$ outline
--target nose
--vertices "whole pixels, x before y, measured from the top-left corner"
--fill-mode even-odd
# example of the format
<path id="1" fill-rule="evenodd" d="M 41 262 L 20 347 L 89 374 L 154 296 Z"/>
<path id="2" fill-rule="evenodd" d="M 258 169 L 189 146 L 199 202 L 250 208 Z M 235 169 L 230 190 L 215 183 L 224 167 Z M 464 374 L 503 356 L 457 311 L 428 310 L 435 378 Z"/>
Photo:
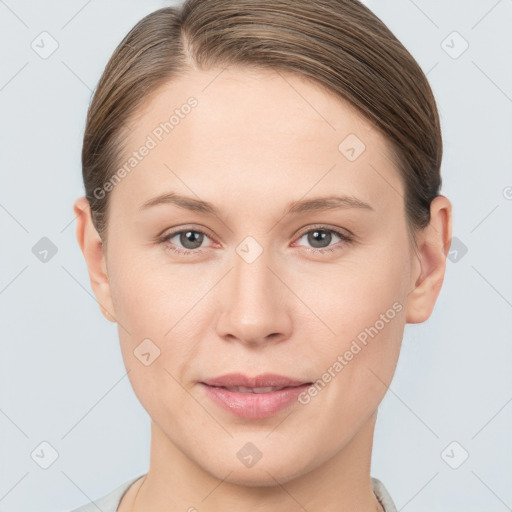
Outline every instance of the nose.
<path id="1" fill-rule="evenodd" d="M 233 261 L 234 267 L 223 281 L 220 293 L 220 312 L 217 323 L 217 332 L 219 336 L 227 341 L 237 341 L 254 347 L 272 342 L 277 343 L 289 338 L 291 334 L 292 327 L 290 302 L 293 296 L 276 271 L 265 250 L 264 251 L 257 259 L 249 263 L 235 253 Z"/>

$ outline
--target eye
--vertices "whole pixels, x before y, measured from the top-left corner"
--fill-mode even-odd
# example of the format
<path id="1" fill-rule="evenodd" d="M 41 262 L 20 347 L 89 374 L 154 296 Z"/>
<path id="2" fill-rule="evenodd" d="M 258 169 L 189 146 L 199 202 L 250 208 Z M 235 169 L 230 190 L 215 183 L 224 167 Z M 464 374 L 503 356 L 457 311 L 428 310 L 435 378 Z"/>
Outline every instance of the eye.
<path id="1" fill-rule="evenodd" d="M 345 245 L 352 242 L 353 238 L 349 235 L 337 230 L 324 226 L 317 226 L 303 232 L 297 240 L 299 241 L 304 238 L 306 243 L 310 244 L 310 248 L 307 248 L 308 252 L 324 254 L 333 252 Z M 190 228 L 175 231 L 167 234 L 160 238 L 159 242 L 164 245 L 166 249 L 181 255 L 188 255 L 192 256 L 202 253 L 203 245 L 206 239 L 213 240 L 206 232 L 200 229 L 194 229 Z M 293 245 L 297 245 L 296 241 Z M 336 244 L 330 245 L 334 242 Z"/>
<path id="2" fill-rule="evenodd" d="M 200 249 L 205 239 L 211 238 L 203 231 L 198 229 L 182 229 L 165 235 L 160 241 L 161 243 L 165 244 L 167 249 L 182 255 L 191 255 L 201 253 Z"/>
<path id="3" fill-rule="evenodd" d="M 303 233 L 298 240 L 305 239 L 306 242 L 312 246 L 307 250 L 315 253 L 321 253 L 332 252 L 340 248 L 347 243 L 352 242 L 352 237 L 339 231 L 323 226 L 317 226 Z M 330 244 L 337 241 L 342 241 L 342 244 L 331 246 Z"/>

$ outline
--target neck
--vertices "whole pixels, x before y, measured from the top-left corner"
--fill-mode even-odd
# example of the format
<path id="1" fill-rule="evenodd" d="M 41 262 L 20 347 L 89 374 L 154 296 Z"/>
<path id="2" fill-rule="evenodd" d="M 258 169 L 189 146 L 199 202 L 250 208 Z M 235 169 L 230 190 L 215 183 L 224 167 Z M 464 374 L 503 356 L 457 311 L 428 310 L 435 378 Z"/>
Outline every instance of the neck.
<path id="1" fill-rule="evenodd" d="M 376 417 L 375 412 L 344 448 L 315 469 L 284 482 L 273 481 L 257 486 L 241 485 L 229 480 L 229 473 L 222 480 L 205 471 L 172 443 L 161 429 L 153 421 L 151 425 L 151 447 L 150 468 L 147 474 L 140 482 L 135 496 L 126 496 L 118 511 L 129 510 L 133 512 L 158 512 L 191 511 L 212 512 L 220 510 L 227 512 L 271 511 L 276 512 L 337 512 L 345 510 L 357 510 L 361 512 L 379 512 L 383 510 L 373 492 L 370 476 L 371 451 Z"/>

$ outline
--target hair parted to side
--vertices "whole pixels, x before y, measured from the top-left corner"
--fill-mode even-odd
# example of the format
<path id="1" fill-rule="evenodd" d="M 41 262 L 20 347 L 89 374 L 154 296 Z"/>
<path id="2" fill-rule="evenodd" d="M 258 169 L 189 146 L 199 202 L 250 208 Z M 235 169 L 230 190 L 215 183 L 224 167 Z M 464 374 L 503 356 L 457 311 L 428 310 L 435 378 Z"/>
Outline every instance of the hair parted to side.
<path id="1" fill-rule="evenodd" d="M 107 229 L 108 195 L 98 199 L 93 192 L 108 181 L 120 165 L 126 126 L 144 100 L 159 87 L 194 68 L 205 70 L 233 65 L 292 72 L 307 78 L 349 103 L 378 128 L 388 141 L 405 189 L 405 213 L 410 235 L 430 222 L 430 203 L 439 194 L 441 183 L 442 136 L 436 103 L 427 79 L 417 62 L 380 19 L 358 0 L 187 0 L 180 6 L 159 9 L 140 20 L 124 38 L 113 53 L 97 86 L 88 111 L 82 150 L 82 169 L 86 197 L 90 204 L 94 225 L 105 244 Z"/>

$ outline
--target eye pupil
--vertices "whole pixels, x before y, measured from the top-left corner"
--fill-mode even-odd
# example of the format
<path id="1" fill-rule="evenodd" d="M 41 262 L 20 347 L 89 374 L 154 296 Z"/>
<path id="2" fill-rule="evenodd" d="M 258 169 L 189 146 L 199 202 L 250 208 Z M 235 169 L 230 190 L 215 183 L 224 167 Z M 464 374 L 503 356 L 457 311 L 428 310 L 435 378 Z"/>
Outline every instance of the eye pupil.
<path id="1" fill-rule="evenodd" d="M 308 235 L 308 241 L 313 247 L 318 248 L 322 248 L 328 246 L 330 243 L 332 238 L 332 234 L 325 230 L 317 230 L 319 229 L 311 231 Z M 321 244 L 327 242 L 326 246 Z M 316 244 L 320 243 L 320 245 Z"/>
<path id="2" fill-rule="evenodd" d="M 180 238 L 180 243 L 187 249 L 193 250 L 201 246 L 203 239 L 204 235 L 196 231 L 189 230 L 191 231 L 186 231 L 181 233 Z M 190 242 L 193 245 L 189 246 Z"/>

